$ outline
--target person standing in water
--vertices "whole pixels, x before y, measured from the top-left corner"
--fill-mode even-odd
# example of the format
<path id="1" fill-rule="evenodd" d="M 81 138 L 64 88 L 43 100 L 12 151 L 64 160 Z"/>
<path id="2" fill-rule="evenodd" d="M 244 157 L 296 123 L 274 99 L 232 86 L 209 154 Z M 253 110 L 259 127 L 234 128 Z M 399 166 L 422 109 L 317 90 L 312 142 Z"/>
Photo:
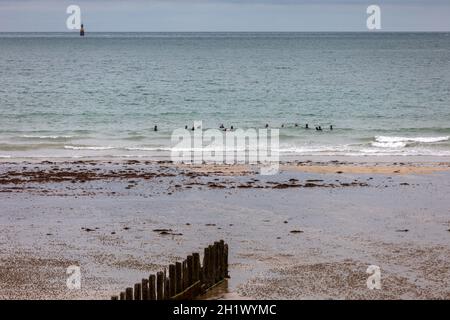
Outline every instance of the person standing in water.
<path id="1" fill-rule="evenodd" d="M 81 24 L 80 32 L 80 36 L 84 36 L 85 32 L 84 30 L 84 26 L 85 25 Z"/>

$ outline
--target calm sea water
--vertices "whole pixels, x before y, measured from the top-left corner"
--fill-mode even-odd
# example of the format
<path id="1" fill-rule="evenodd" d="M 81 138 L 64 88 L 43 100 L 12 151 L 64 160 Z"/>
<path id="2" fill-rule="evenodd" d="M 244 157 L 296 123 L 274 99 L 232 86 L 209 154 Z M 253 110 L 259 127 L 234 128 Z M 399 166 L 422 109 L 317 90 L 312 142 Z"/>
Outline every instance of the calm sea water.
<path id="1" fill-rule="evenodd" d="M 261 128 L 266 124 L 280 128 L 280 151 L 296 155 L 417 155 L 450 156 L 450 33 L 89 33 L 83 39 L 73 33 L 33 34 L 9 33 L 0 35 L 0 158 L 79 157 L 134 157 L 149 156 L 171 147 L 170 136 L 173 130 L 203 119 L 204 128 L 216 128 L 221 124 L 238 128 Z M 322 125 L 323 132 L 314 131 L 315 125 Z M 302 128 L 307 122 L 312 130 Z M 332 123 L 334 131 L 327 130 Z M 152 130 L 157 124 L 159 132 Z"/>

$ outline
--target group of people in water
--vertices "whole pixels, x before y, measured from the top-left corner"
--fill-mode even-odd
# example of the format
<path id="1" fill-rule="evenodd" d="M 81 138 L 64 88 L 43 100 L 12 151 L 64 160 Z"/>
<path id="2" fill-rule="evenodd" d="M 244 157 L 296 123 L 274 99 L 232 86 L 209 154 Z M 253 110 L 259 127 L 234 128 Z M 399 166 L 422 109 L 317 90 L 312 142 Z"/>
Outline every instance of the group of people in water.
<path id="1" fill-rule="evenodd" d="M 222 124 L 218 127 L 223 131 L 230 131 L 234 130 L 234 126 L 232 124 L 229 129 L 225 127 L 224 124 Z M 323 131 L 322 127 L 320 125 L 316 125 L 315 128 L 316 131 Z M 310 129 L 308 122 L 304 127 L 306 129 Z M 193 126 L 189 129 L 192 131 L 196 130 L 195 126 Z M 334 130 L 333 129 L 333 125 L 330 125 L 329 128 L 330 131 Z M 294 127 L 299 127 L 298 123 L 296 123 L 295 122 Z M 154 129 L 154 131 L 158 131 L 157 126 L 155 126 Z M 269 124 L 266 124 L 265 127 L 267 129 L 269 128 Z M 188 130 L 188 125 L 185 125 L 185 130 Z M 281 128 L 285 128 L 285 125 L 283 124 L 282 123 Z M 200 129 L 200 127 L 196 128 L 199 129 Z"/>
<path id="2" fill-rule="evenodd" d="M 320 125 L 316 125 L 315 128 L 316 131 L 323 131 L 322 127 Z M 306 129 L 310 129 L 309 126 L 309 124 L 307 123 L 304 128 Z M 329 128 L 330 131 L 334 130 L 333 129 L 333 125 L 330 125 Z M 294 127 L 298 127 L 299 126 L 297 122 L 296 124 L 295 122 Z M 266 123 L 265 128 L 269 128 L 269 124 L 267 124 Z M 281 128 L 285 128 L 285 125 L 283 124 L 282 123 Z"/>

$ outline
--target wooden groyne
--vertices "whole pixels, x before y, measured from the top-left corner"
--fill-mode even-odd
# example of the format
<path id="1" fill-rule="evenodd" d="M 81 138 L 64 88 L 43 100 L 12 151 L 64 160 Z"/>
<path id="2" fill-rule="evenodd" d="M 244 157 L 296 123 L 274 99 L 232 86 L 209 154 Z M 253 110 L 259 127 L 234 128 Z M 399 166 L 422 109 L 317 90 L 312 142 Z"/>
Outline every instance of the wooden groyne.
<path id="1" fill-rule="evenodd" d="M 152 274 L 147 278 L 143 278 L 141 282 L 127 288 L 118 295 L 110 297 L 113 300 L 191 300 L 199 296 L 222 282 L 229 277 L 228 272 L 228 245 L 222 240 L 221 240 L 205 248 L 203 254 L 203 262 L 200 261 L 200 253 L 194 253 L 188 256 L 184 261 L 171 264 L 162 271 Z"/>

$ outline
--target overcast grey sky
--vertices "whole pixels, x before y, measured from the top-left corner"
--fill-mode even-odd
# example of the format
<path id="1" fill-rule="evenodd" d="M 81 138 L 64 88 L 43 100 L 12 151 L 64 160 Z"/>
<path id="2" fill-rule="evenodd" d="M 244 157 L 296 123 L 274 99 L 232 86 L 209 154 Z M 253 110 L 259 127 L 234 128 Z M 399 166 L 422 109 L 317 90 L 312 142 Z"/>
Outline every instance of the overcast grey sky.
<path id="1" fill-rule="evenodd" d="M 340 0 L 178 0 L 16 0 L 0 0 L 0 32 L 29 31 L 66 31 L 67 6 L 71 4 L 80 5 L 82 20 L 88 31 L 296 31 L 366 31 L 367 5 L 376 4 L 381 7 L 382 31 L 450 31 L 450 0 Z"/>

